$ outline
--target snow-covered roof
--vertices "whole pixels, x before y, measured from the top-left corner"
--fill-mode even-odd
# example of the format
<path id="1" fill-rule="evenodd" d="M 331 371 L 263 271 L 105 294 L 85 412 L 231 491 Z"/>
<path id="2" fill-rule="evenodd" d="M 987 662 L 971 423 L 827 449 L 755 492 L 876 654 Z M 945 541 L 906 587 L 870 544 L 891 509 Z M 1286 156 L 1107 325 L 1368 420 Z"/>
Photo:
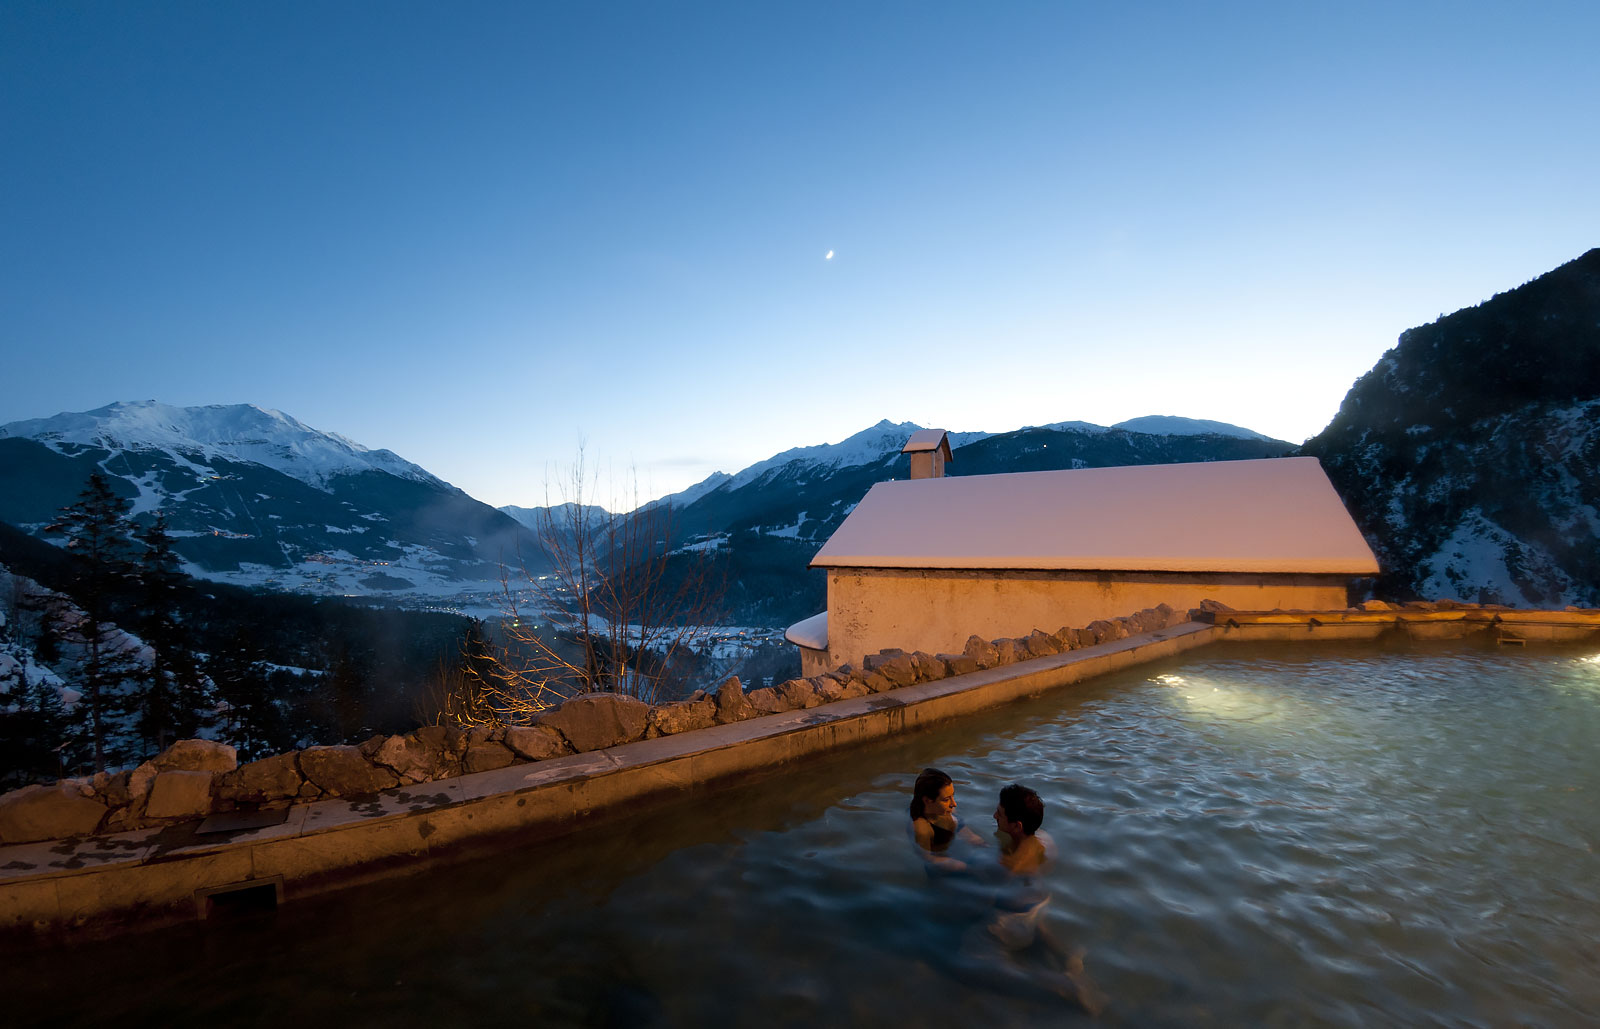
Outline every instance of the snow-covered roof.
<path id="1" fill-rule="evenodd" d="M 788 642 L 811 649 L 826 650 L 828 645 L 827 627 L 828 615 L 825 611 L 791 625 L 785 632 L 785 637 Z"/>
<path id="2" fill-rule="evenodd" d="M 1059 569 L 1114 571 L 1257 572 L 1371 575 L 1379 572 L 1376 560 L 1315 457 L 1099 468 L 892 481 L 875 484 L 812 560 L 812 567 Z"/>
<path id="3" fill-rule="evenodd" d="M 944 429 L 932 428 L 918 430 L 911 435 L 902 449 L 901 453 L 911 453 L 931 451 L 944 448 L 947 458 L 950 452 L 947 440 L 947 433 Z"/>

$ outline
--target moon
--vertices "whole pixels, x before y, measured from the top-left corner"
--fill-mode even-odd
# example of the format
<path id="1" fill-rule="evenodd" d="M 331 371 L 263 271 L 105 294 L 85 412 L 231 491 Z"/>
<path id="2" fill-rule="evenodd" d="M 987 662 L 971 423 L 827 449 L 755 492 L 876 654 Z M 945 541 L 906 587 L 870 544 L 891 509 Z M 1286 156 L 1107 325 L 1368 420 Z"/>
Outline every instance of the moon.
<path id="1" fill-rule="evenodd" d="M 830 249 L 825 256 L 825 260 L 831 260 L 834 256 L 834 250 Z"/>

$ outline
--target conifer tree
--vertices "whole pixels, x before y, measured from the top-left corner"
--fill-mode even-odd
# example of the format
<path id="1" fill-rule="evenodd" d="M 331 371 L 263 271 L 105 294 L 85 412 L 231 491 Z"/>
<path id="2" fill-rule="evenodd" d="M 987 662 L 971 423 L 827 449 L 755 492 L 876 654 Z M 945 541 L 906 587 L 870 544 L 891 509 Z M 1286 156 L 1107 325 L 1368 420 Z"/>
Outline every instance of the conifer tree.
<path id="1" fill-rule="evenodd" d="M 154 521 L 139 537 L 145 547 L 138 570 L 140 609 L 138 620 L 139 633 L 152 652 L 150 667 L 143 674 L 138 726 L 147 751 L 162 751 L 174 740 L 193 736 L 204 720 L 209 701 L 207 684 L 191 651 L 187 632 L 179 620 L 178 607 L 179 593 L 184 577 L 179 569 L 164 513 L 158 513 Z"/>
<path id="2" fill-rule="evenodd" d="M 78 645 L 82 652 L 77 679 L 97 772 L 105 770 L 109 721 L 118 706 L 117 690 L 132 669 L 111 644 L 111 634 L 115 629 L 108 619 L 112 591 L 123 584 L 130 569 L 128 561 L 128 501 L 114 493 L 103 475 L 92 472 L 76 503 L 65 507 L 46 531 L 65 535 L 67 550 L 80 558 L 72 575 L 71 596 L 83 615 L 62 627 L 63 642 Z"/>
<path id="3" fill-rule="evenodd" d="M 249 631 L 242 627 L 235 630 L 225 642 L 213 647 L 205 663 L 205 673 L 213 684 L 225 712 L 227 738 L 237 749 L 242 758 L 250 760 L 267 755 L 287 745 L 287 732 L 282 714 L 274 703 L 268 678 L 268 669 L 256 639 Z"/>

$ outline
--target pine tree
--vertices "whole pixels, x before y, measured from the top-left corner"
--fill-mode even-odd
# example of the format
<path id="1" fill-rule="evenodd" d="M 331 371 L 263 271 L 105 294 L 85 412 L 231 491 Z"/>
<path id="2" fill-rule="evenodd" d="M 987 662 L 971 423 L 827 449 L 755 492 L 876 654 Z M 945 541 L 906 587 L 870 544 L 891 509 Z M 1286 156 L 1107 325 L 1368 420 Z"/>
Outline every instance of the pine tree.
<path id="1" fill-rule="evenodd" d="M 104 475 L 92 473 L 77 502 L 65 508 L 45 531 L 65 535 L 67 549 L 80 558 L 72 578 L 70 593 L 83 615 L 62 628 L 63 640 L 82 648 L 78 679 L 93 749 L 95 770 L 105 770 L 109 718 L 118 706 L 114 692 L 130 671 L 125 659 L 110 645 L 114 627 L 108 619 L 112 591 L 122 585 L 128 573 L 128 501 L 112 491 Z"/>
<path id="2" fill-rule="evenodd" d="M 191 650 L 187 632 L 179 620 L 178 599 L 185 576 L 179 571 L 164 513 L 158 513 L 154 521 L 139 537 L 145 548 L 138 571 L 140 612 L 137 625 L 141 636 L 152 652 L 151 664 L 143 676 L 138 726 L 147 751 L 161 751 L 176 739 L 192 737 L 205 720 L 210 701 L 208 685 Z"/>
<path id="3" fill-rule="evenodd" d="M 12 703 L 0 703 L 0 790 L 62 775 L 60 748 L 67 729 L 67 720 L 57 688 L 42 678 L 30 678 L 23 667 L 4 699 Z"/>
<path id="4" fill-rule="evenodd" d="M 225 736 L 237 749 L 242 759 L 252 760 L 285 748 L 288 734 L 281 713 L 274 703 L 268 679 L 268 669 L 254 637 L 247 629 L 239 628 L 234 631 L 226 642 L 214 647 L 205 663 L 205 672 L 213 684 L 226 714 Z"/>

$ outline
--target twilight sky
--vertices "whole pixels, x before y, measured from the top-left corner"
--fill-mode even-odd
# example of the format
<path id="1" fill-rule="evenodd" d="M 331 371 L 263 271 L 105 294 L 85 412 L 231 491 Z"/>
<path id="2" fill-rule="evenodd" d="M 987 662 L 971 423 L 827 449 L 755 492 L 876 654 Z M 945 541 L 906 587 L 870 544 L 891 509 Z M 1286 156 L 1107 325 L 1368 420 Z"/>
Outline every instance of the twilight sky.
<path id="1" fill-rule="evenodd" d="M 181 405 L 253 403 L 406 457 L 490 504 L 542 503 L 547 468 L 570 461 L 581 437 L 592 460 L 636 469 L 642 494 L 660 495 L 794 446 L 836 441 L 883 418 L 967 430 L 1165 414 L 1225 420 L 1297 442 L 1325 426 L 1348 388 L 1404 330 L 1522 283 L 1600 244 L 1599 4 L 778 3 L 6 2 L 0 21 L 0 423 L 146 398 Z"/>

